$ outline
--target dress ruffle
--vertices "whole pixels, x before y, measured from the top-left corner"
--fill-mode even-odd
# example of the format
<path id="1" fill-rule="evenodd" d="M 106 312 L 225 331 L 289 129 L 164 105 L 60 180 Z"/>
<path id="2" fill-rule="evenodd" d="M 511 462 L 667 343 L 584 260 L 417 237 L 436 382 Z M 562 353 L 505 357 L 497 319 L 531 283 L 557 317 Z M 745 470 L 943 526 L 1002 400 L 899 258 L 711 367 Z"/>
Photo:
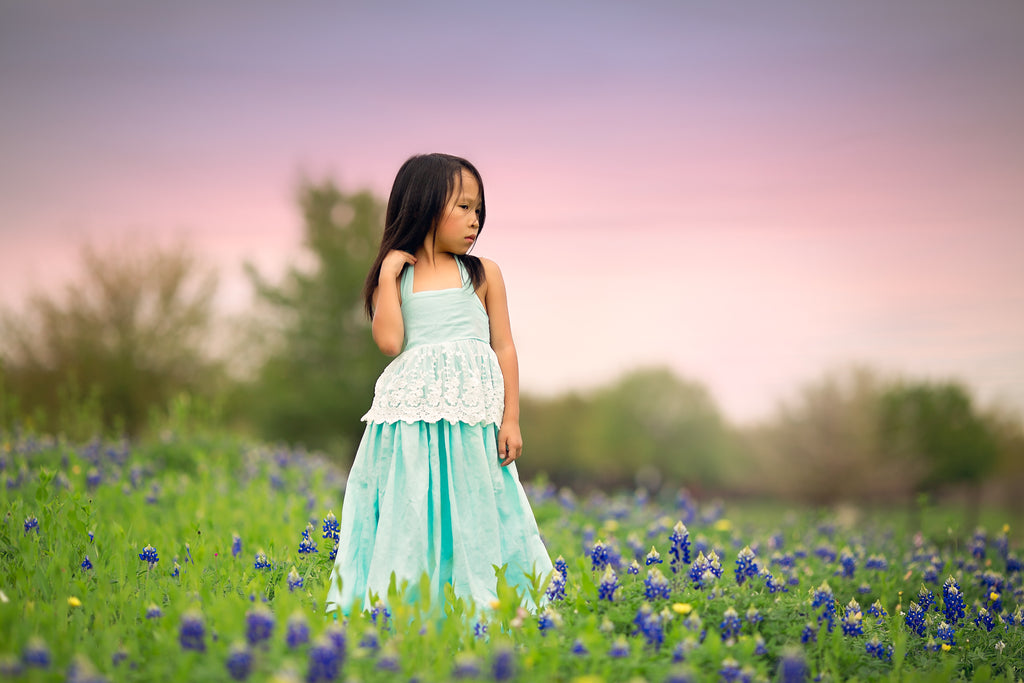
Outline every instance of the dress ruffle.
<path id="1" fill-rule="evenodd" d="M 501 370 L 494 352 L 486 342 L 476 339 L 462 339 L 418 346 L 406 350 L 385 369 L 377 381 L 371 408 L 362 418 L 363 422 L 388 424 L 399 422 L 436 422 L 441 420 L 471 424 L 501 424 L 504 408 L 504 385 Z"/>

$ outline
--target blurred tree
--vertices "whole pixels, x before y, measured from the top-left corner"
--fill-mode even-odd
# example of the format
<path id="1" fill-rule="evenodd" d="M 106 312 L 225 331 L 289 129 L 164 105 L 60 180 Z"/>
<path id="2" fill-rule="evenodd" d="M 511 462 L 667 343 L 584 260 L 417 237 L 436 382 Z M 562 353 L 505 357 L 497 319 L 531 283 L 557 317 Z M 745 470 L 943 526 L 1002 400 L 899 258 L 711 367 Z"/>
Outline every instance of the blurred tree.
<path id="1" fill-rule="evenodd" d="M 909 460 L 896 462 L 886 456 L 879 437 L 879 404 L 887 386 L 886 381 L 871 369 L 859 365 L 829 371 L 821 379 L 808 383 L 800 389 L 796 399 L 781 404 L 774 418 L 765 424 L 745 430 L 747 447 L 755 456 L 761 470 L 758 477 L 762 488 L 818 504 L 825 504 L 840 500 L 905 498 L 919 474 L 919 464 Z"/>
<path id="2" fill-rule="evenodd" d="M 261 327 L 256 352 L 260 359 L 254 380 L 243 385 L 232 402 L 233 409 L 252 422 L 262 437 L 323 449 L 348 458 L 364 427 L 359 419 L 369 407 L 376 378 L 388 360 L 375 346 L 362 308 L 361 289 L 378 247 L 383 226 L 384 205 L 368 192 L 346 194 L 328 180 L 319 185 L 306 182 L 300 187 L 298 200 L 304 220 L 304 246 L 310 264 L 305 268 L 292 266 L 279 284 L 272 284 L 250 264 L 245 268 L 260 301 L 269 308 L 270 316 Z"/>
<path id="3" fill-rule="evenodd" d="M 968 484 L 972 493 L 972 512 L 976 518 L 980 490 L 977 484 L 992 471 L 998 460 L 998 444 L 994 435 L 973 408 L 970 395 L 960 384 L 953 382 L 915 382 L 901 383 L 886 392 L 881 403 L 881 427 L 889 451 L 903 461 L 920 461 L 926 466 L 914 485 L 919 492 L 933 492 L 948 484 Z"/>
<path id="4" fill-rule="evenodd" d="M 208 358 L 203 345 L 209 340 L 216 276 L 182 245 L 166 249 L 126 245 L 102 249 L 85 245 L 81 251 L 81 279 L 66 285 L 62 296 L 37 292 L 31 295 L 21 313 L 5 311 L 0 322 L 0 354 L 3 358 L 6 391 L 13 392 L 22 415 L 33 414 L 45 423 L 37 426 L 51 432 L 79 431 L 90 427 L 79 418 L 94 414 L 107 430 L 124 429 L 130 436 L 139 434 L 151 408 L 164 406 L 178 392 L 204 392 L 212 390 L 219 366 Z M 85 439 L 93 434 L 75 433 L 67 436 Z"/>

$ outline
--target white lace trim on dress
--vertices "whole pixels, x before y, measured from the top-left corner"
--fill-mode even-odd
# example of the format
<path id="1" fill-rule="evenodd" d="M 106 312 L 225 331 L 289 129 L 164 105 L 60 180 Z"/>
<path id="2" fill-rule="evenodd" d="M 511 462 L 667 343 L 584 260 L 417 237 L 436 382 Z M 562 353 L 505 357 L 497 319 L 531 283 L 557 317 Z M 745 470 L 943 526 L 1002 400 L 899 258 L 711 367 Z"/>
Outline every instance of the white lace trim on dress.
<path id="1" fill-rule="evenodd" d="M 501 424 L 504 407 L 504 387 L 500 367 L 490 345 L 479 340 L 457 340 L 414 347 L 404 352 L 383 371 L 376 384 L 373 404 L 361 420 L 368 423 L 431 422 L 443 420 L 470 424 L 485 423 Z"/>

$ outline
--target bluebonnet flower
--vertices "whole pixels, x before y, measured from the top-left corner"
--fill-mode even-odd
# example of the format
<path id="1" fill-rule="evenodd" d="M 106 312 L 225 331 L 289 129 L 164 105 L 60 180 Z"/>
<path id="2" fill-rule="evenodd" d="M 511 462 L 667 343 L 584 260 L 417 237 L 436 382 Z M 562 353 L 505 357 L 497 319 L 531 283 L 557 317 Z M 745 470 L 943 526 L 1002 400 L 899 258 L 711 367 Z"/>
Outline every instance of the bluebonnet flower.
<path id="1" fill-rule="evenodd" d="M 306 679 L 307 683 L 316 683 L 333 681 L 337 679 L 342 657 L 337 653 L 334 644 L 325 636 L 318 639 L 314 645 L 309 649 L 307 674 Z"/>
<path id="2" fill-rule="evenodd" d="M 581 657 L 589 656 L 589 650 L 580 638 L 576 638 L 573 643 L 570 649 L 571 654 Z"/>
<path id="3" fill-rule="evenodd" d="M 766 642 L 763 636 L 759 633 L 755 633 L 754 637 L 755 647 L 754 651 L 755 655 L 762 656 L 768 653 Z"/>
<path id="4" fill-rule="evenodd" d="M 645 563 L 648 567 L 653 564 L 659 564 L 663 563 L 663 561 L 660 556 L 660 555 L 654 546 L 652 546 L 650 551 L 646 556 Z"/>
<path id="5" fill-rule="evenodd" d="M 94 542 L 94 533 L 93 531 L 89 531 L 88 533 L 90 542 Z"/>
<path id="6" fill-rule="evenodd" d="M 876 600 L 866 611 L 867 614 L 877 617 L 878 621 L 876 623 L 880 625 L 884 617 L 888 616 L 888 613 L 882 605 L 880 600 Z"/>
<path id="7" fill-rule="evenodd" d="M 567 564 L 564 558 L 560 554 L 554 562 L 554 568 L 561 572 L 563 576 L 567 578 L 568 572 Z"/>
<path id="8" fill-rule="evenodd" d="M 946 621 L 955 626 L 959 621 L 965 617 L 965 605 L 963 595 L 956 580 L 951 576 L 949 576 L 943 586 L 943 610 Z"/>
<path id="9" fill-rule="evenodd" d="M 515 676 L 514 652 L 509 646 L 499 646 L 495 651 L 492 660 L 492 679 L 498 683 L 510 680 Z"/>
<path id="10" fill-rule="evenodd" d="M 936 633 L 937 637 L 951 647 L 956 645 L 955 635 L 955 627 L 943 621 L 938 625 Z"/>
<path id="11" fill-rule="evenodd" d="M 609 565 L 609 555 L 607 547 L 602 540 L 598 540 L 594 545 L 589 554 L 592 564 L 592 570 L 599 570 Z"/>
<path id="12" fill-rule="evenodd" d="M 669 539 L 671 543 L 670 552 L 672 559 L 670 565 L 672 569 L 673 573 L 678 573 L 682 568 L 682 564 L 690 564 L 690 552 L 689 533 L 686 527 L 680 519 L 673 528 L 673 532 Z"/>
<path id="13" fill-rule="evenodd" d="M 837 558 L 837 554 L 833 546 L 826 543 L 822 543 L 815 548 L 814 553 L 819 558 L 828 563 L 835 562 Z"/>
<path id="14" fill-rule="evenodd" d="M 481 669 L 479 661 L 476 656 L 468 652 L 460 652 L 456 655 L 452 673 L 453 679 L 468 679 L 477 678 L 480 674 Z"/>
<path id="15" fill-rule="evenodd" d="M 769 592 L 769 593 L 784 592 L 789 592 L 785 584 L 786 583 L 780 583 L 767 568 L 762 568 L 760 574 L 765 578 L 765 585 Z"/>
<path id="16" fill-rule="evenodd" d="M 178 562 L 174 560 L 173 569 L 171 575 L 172 578 L 176 578 L 180 577 L 180 566 Z"/>
<path id="17" fill-rule="evenodd" d="M 972 538 L 970 546 L 971 554 L 975 559 L 981 560 L 985 560 L 986 551 L 987 535 L 985 530 L 979 527 Z"/>
<path id="18" fill-rule="evenodd" d="M 916 601 L 911 603 L 904 617 L 905 623 L 909 629 L 920 637 L 924 637 L 926 633 L 925 613 Z"/>
<path id="19" fill-rule="evenodd" d="M 603 600 L 614 601 L 619 588 L 619 584 L 617 576 L 610 566 L 606 566 L 605 570 L 598 588 L 599 594 L 599 600 Z"/>
<path id="20" fill-rule="evenodd" d="M 729 657 L 722 661 L 721 667 L 718 672 L 722 681 L 730 683 L 739 679 L 741 670 L 739 662 L 733 658 Z"/>
<path id="21" fill-rule="evenodd" d="M 241 537 L 237 534 L 233 534 L 232 538 L 232 542 L 231 551 L 233 557 L 237 557 L 241 552 L 242 546 Z"/>
<path id="22" fill-rule="evenodd" d="M 39 531 L 39 526 L 38 519 L 34 516 L 30 516 L 25 519 L 24 526 L 24 531 L 27 535 L 30 531 L 35 530 L 38 535 Z"/>
<path id="23" fill-rule="evenodd" d="M 262 569 L 269 570 L 271 569 L 271 565 L 264 551 L 261 549 L 254 555 L 254 568 L 258 570 Z"/>
<path id="24" fill-rule="evenodd" d="M 691 581 L 696 588 L 700 589 L 707 588 L 713 581 L 715 575 L 712 568 L 712 564 L 703 552 L 699 552 L 698 556 L 691 565 L 688 574 Z"/>
<path id="25" fill-rule="evenodd" d="M 743 548 L 737 555 L 736 566 L 734 571 L 737 584 L 742 585 L 747 579 L 758 575 L 759 569 L 756 557 L 754 553 L 748 545 Z"/>
<path id="26" fill-rule="evenodd" d="M 382 651 L 377 661 L 376 668 L 382 671 L 396 672 L 400 671 L 400 665 L 397 651 L 392 647 L 386 646 Z"/>
<path id="27" fill-rule="evenodd" d="M 731 606 L 725 610 L 722 621 L 719 626 L 721 634 L 721 640 L 726 641 L 737 636 L 742 626 L 742 622 L 734 608 Z"/>
<path id="28" fill-rule="evenodd" d="M 822 608 L 822 612 L 818 616 L 818 623 L 826 622 L 828 631 L 831 633 L 834 627 L 834 622 L 836 614 L 835 598 L 831 588 L 825 581 L 819 587 L 812 592 L 812 609 Z"/>
<path id="29" fill-rule="evenodd" d="M 304 578 L 298 574 L 297 569 L 293 566 L 287 576 L 287 582 L 289 591 L 293 591 L 298 588 L 302 588 L 304 584 Z"/>
<path id="30" fill-rule="evenodd" d="M 330 539 L 336 542 L 340 539 L 340 526 L 332 510 L 327 515 L 324 519 L 322 529 L 323 533 L 322 537 L 326 539 Z"/>
<path id="31" fill-rule="evenodd" d="M 313 523 L 308 523 L 302 534 L 302 539 L 300 542 L 298 550 L 300 554 L 307 554 L 318 553 L 317 543 L 312 538 L 311 534 L 316 531 Z"/>
<path id="32" fill-rule="evenodd" d="M 381 629 L 386 629 L 388 626 L 388 621 L 391 616 L 391 612 L 384 602 L 380 599 L 377 599 L 370 611 L 370 615 L 372 623 Z"/>
<path id="33" fill-rule="evenodd" d="M 638 575 L 640 571 L 640 566 L 635 558 L 627 568 L 627 573 L 631 575 Z"/>
<path id="34" fill-rule="evenodd" d="M 88 555 L 85 555 L 85 557 L 81 564 L 81 568 L 85 570 L 89 570 L 93 569 L 93 565 Z"/>
<path id="35" fill-rule="evenodd" d="M 22 662 L 27 666 L 42 668 L 48 668 L 53 660 L 49 649 L 45 642 L 40 638 L 36 636 L 29 639 L 22 651 Z"/>
<path id="36" fill-rule="evenodd" d="M 635 626 L 634 632 L 643 635 L 648 646 L 659 650 L 664 641 L 664 637 L 663 620 L 661 615 L 654 612 L 650 604 L 644 602 L 638 610 L 633 622 Z"/>
<path id="37" fill-rule="evenodd" d="M 87 487 L 91 490 L 96 488 L 102 481 L 102 477 L 99 471 L 96 467 L 93 467 L 88 470 L 86 477 L 86 481 Z"/>
<path id="38" fill-rule="evenodd" d="M 803 683 L 809 679 L 810 673 L 803 651 L 797 648 L 787 648 L 783 653 L 779 660 L 778 667 L 778 679 L 779 683 Z"/>
<path id="39" fill-rule="evenodd" d="M 939 575 L 941 570 L 936 564 L 928 564 L 923 571 L 923 579 L 926 583 L 937 584 L 939 579 Z"/>
<path id="40" fill-rule="evenodd" d="M 363 633 L 363 634 L 359 644 L 360 647 L 368 650 L 375 651 L 379 648 L 379 637 L 377 631 L 373 629 L 369 629 Z"/>
<path id="41" fill-rule="evenodd" d="M 231 678 L 238 681 L 246 680 L 250 675 L 252 668 L 252 651 L 243 643 L 235 643 L 230 650 L 226 665 Z"/>
<path id="42" fill-rule="evenodd" d="M 488 624 L 481 621 L 477 621 L 474 625 L 474 634 L 476 638 L 481 639 L 486 637 L 488 633 Z"/>
<path id="43" fill-rule="evenodd" d="M 863 635 L 863 615 L 862 610 L 859 604 L 856 600 L 852 600 L 847 604 L 842 625 L 843 634 L 849 636 Z"/>
<path id="44" fill-rule="evenodd" d="M 159 485 L 156 482 L 152 483 L 150 491 L 147 495 L 146 500 L 147 504 L 156 505 L 159 501 L 159 495 L 161 490 Z"/>
<path id="45" fill-rule="evenodd" d="M 844 578 L 853 578 L 856 570 L 856 561 L 852 552 L 848 547 L 844 547 L 840 553 L 839 557 L 839 561 L 841 568 L 841 573 Z"/>
<path id="46" fill-rule="evenodd" d="M 644 555 L 643 551 L 644 547 L 639 537 L 635 532 L 631 532 L 627 537 L 626 542 L 633 554 L 635 560 L 639 560 Z"/>
<path id="47" fill-rule="evenodd" d="M 346 656 L 347 640 L 344 629 L 336 624 L 332 624 L 326 630 L 324 634 L 330 644 L 333 648 L 338 658 L 339 665 L 343 664 Z"/>
<path id="48" fill-rule="evenodd" d="M 723 574 L 723 569 L 721 565 L 719 557 L 716 551 L 711 550 L 707 555 L 708 570 L 712 573 L 715 578 L 721 578 Z"/>
<path id="49" fill-rule="evenodd" d="M 679 641 L 673 649 L 672 657 L 673 663 L 679 663 L 685 661 L 686 657 L 695 649 L 698 647 L 698 644 L 692 636 L 686 637 L 686 639 Z"/>
<path id="50" fill-rule="evenodd" d="M 919 597 L 917 601 L 922 611 L 927 612 L 934 605 L 937 609 L 934 593 L 922 585 L 917 597 Z"/>
<path id="51" fill-rule="evenodd" d="M 669 599 L 671 590 L 668 580 L 657 567 L 652 567 L 648 572 L 644 582 L 646 599 L 652 601 L 659 598 Z"/>
<path id="52" fill-rule="evenodd" d="M 549 600 L 553 601 L 557 601 L 565 599 L 566 577 L 559 569 L 555 568 L 552 572 L 551 578 L 548 586 L 546 590 L 546 594 Z"/>
<path id="53" fill-rule="evenodd" d="M 542 635 L 546 635 L 547 631 L 556 628 L 561 625 L 562 621 L 561 615 L 550 607 L 546 607 L 541 613 L 538 618 L 538 630 Z"/>
<path id="54" fill-rule="evenodd" d="M 246 637 L 248 642 L 252 645 L 257 645 L 265 641 L 269 640 L 273 631 L 275 624 L 273 613 L 268 609 L 262 606 L 258 606 L 246 612 Z"/>
<path id="55" fill-rule="evenodd" d="M 628 656 L 630 651 L 629 644 L 624 636 L 619 636 L 613 643 L 610 648 L 608 653 L 611 658 L 623 658 Z"/>
<path id="56" fill-rule="evenodd" d="M 300 611 L 296 611 L 288 620 L 286 630 L 286 642 L 289 648 L 293 649 L 309 642 L 310 636 L 309 628 L 304 613 Z"/>
<path id="57" fill-rule="evenodd" d="M 206 652 L 205 636 L 206 632 L 205 625 L 202 615 L 198 611 L 191 610 L 182 616 L 179 632 L 179 642 L 182 649 L 202 652 Z"/>
<path id="58" fill-rule="evenodd" d="M 163 614 L 161 609 L 155 604 L 151 603 L 147 609 L 145 617 L 148 619 L 154 619 L 162 617 Z"/>
<path id="59" fill-rule="evenodd" d="M 865 568 L 870 570 L 881 571 L 888 570 L 889 565 L 885 557 L 877 554 L 873 554 L 866 559 Z"/>
<path id="60" fill-rule="evenodd" d="M 752 606 L 748 608 L 745 618 L 747 622 L 751 624 L 751 625 L 755 625 L 763 621 L 763 617 L 760 613 L 756 606 Z"/>
<path id="61" fill-rule="evenodd" d="M 147 545 L 139 555 L 140 560 L 147 562 L 149 569 L 153 569 L 159 560 L 157 550 L 150 545 Z"/>
<path id="62" fill-rule="evenodd" d="M 980 628 L 984 628 L 987 632 L 991 632 L 995 625 L 993 616 L 991 612 L 982 606 L 981 608 L 976 610 L 976 615 L 973 621 Z"/>

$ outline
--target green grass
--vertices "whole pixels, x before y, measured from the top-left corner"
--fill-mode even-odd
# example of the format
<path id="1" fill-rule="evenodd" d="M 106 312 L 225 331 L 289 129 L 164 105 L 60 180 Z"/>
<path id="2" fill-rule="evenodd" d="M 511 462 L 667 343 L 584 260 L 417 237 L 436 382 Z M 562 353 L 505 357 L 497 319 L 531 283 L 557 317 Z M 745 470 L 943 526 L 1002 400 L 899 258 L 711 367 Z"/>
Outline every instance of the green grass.
<path id="1" fill-rule="evenodd" d="M 1008 570 L 1001 548 L 1019 559 L 1018 540 L 997 513 L 986 512 L 982 559 L 972 556 L 972 534 L 956 511 L 934 508 L 923 511 L 923 529 L 912 529 L 905 511 L 799 510 L 776 504 L 725 505 L 670 496 L 660 502 L 629 494 L 576 499 L 538 482 L 528 490 L 552 558 L 563 557 L 568 567 L 566 595 L 538 615 L 519 611 L 517 595 L 501 583 L 499 602 L 484 609 L 455 600 L 441 606 L 389 597 L 390 614 L 359 614 L 340 624 L 323 614 L 331 541 L 321 536 L 322 520 L 330 510 L 340 515 L 344 475 L 316 456 L 265 446 L 248 446 L 229 436 L 168 436 L 157 444 L 72 444 L 0 434 L 3 522 L 0 535 L 0 677 L 29 681 L 90 680 L 86 674 L 126 681 L 227 679 L 231 653 L 251 657 L 251 680 L 308 680 L 315 659 L 335 656 L 337 640 L 346 643 L 337 680 L 494 680 L 495 666 L 510 661 L 512 681 L 607 681 L 724 680 L 723 667 L 735 662 L 736 680 L 775 680 L 783 656 L 805 663 L 809 676 L 829 680 L 1020 680 L 1024 672 L 1021 572 Z M 966 601 L 966 618 L 955 624 L 955 644 L 944 649 L 936 631 L 943 618 L 942 581 L 957 580 Z M 939 605 L 927 613 L 925 638 L 909 631 L 903 617 L 923 585 L 934 593 Z M 738 583 L 734 573 L 738 553 L 747 545 L 785 591 L 771 592 L 763 575 Z M 653 545 L 660 554 L 671 597 L 645 599 L 646 555 Z M 700 550 L 718 553 L 723 573 L 698 589 L 687 575 Z M 591 553 L 598 540 L 608 549 L 619 589 L 611 601 L 600 598 L 605 568 L 594 569 Z M 686 522 L 692 561 L 672 573 L 669 537 L 677 521 Z M 819 625 L 820 608 L 812 608 L 811 593 L 827 584 L 837 606 L 834 630 Z M 185 618 L 202 621 L 204 652 L 182 649 L 178 639 Z M 246 622 L 268 610 L 273 628 L 268 640 L 249 645 Z M 853 599 L 863 608 L 863 635 L 843 635 L 842 622 Z M 662 631 L 664 643 L 652 646 L 634 624 L 645 603 L 652 633 Z M 298 553 L 304 528 L 313 521 L 318 554 Z M 292 647 L 286 642 L 289 625 L 306 624 L 310 642 Z M 741 619 L 738 634 L 722 640 L 722 620 L 730 608 Z M 982 607 L 991 610 L 995 624 L 991 632 L 972 621 Z M 160 560 L 152 567 L 138 557 L 147 545 L 156 549 Z M 872 638 L 890 655 L 878 660 L 865 650 Z M 1003 582 L 997 606 L 982 580 Z M 843 575 L 839 558 L 845 552 L 854 565 L 852 577 Z M 937 583 L 925 582 L 926 571 L 941 562 Z M 254 567 L 256 552 L 264 551 L 271 569 Z M 808 622 L 816 633 L 815 642 L 800 642 Z M 884 559 L 887 569 L 867 569 L 870 557 Z M 867 614 L 872 604 L 886 611 L 881 618 Z M 241 553 L 232 554 L 233 535 L 241 538 Z M 627 572 L 639 550 L 639 573 Z M 39 527 L 25 531 L 28 518 L 36 518 Z M 32 666 L 33 653 L 50 663 Z M 146 618 L 154 606 L 162 615 Z M 538 577 L 537 592 L 548 586 Z"/>

